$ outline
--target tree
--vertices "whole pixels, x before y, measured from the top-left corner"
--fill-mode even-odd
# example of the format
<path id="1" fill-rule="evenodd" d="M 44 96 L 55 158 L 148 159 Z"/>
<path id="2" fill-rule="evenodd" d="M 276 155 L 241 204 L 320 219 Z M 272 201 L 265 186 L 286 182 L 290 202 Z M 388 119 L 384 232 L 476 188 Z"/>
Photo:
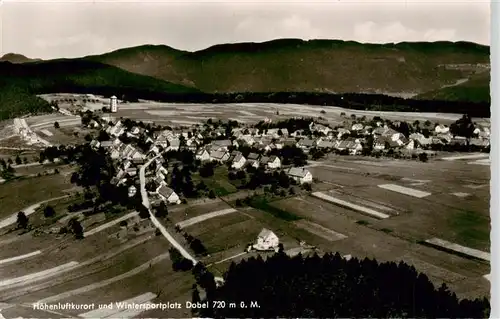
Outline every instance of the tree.
<path id="1" fill-rule="evenodd" d="M 259 256 L 246 259 L 237 264 L 233 262 L 224 276 L 225 284 L 215 288 L 205 300 L 223 300 L 227 303 L 234 302 L 256 303 L 259 307 L 245 307 L 217 309 L 201 309 L 198 317 L 225 318 L 231 317 L 268 318 L 277 317 L 326 318 L 488 318 L 490 311 L 490 304 L 486 298 L 471 300 L 465 299 L 461 300 L 444 285 L 436 289 L 425 274 L 418 273 L 414 267 L 402 262 L 398 263 L 390 262 L 380 263 L 373 259 L 343 259 L 339 253 L 328 253 L 321 257 L 316 254 L 310 257 L 304 257 L 300 254 L 294 257 L 290 257 L 283 253 L 278 253 L 265 259 Z"/>
<path id="2" fill-rule="evenodd" d="M 200 176 L 206 178 L 206 177 L 210 177 L 214 175 L 214 168 L 212 163 L 207 163 L 203 164 L 199 171 Z"/>
<path id="3" fill-rule="evenodd" d="M 15 159 L 15 163 L 18 165 L 22 164 L 22 161 L 20 157 L 19 156 L 18 154 Z"/>
<path id="4" fill-rule="evenodd" d="M 428 157 L 427 153 L 423 152 L 418 155 L 420 161 L 422 162 L 426 162 L 428 161 Z"/>
<path id="5" fill-rule="evenodd" d="M 168 214 L 168 208 L 166 204 L 162 201 L 159 205 L 157 209 L 156 210 L 155 216 L 159 218 L 162 218 L 167 216 Z"/>
<path id="6" fill-rule="evenodd" d="M 54 121 L 54 127 L 55 129 L 59 129 L 60 128 L 60 124 L 56 121 L 55 123 Z"/>
<path id="7" fill-rule="evenodd" d="M 45 207 L 43 212 L 45 217 L 48 218 L 55 216 L 56 213 L 53 207 L 49 205 L 45 206 Z"/>
<path id="8" fill-rule="evenodd" d="M 70 219 L 70 220 L 68 223 L 68 227 L 72 232 L 74 235 L 76 239 L 83 239 L 84 237 L 83 227 L 79 221 L 74 217 Z"/>
<path id="9" fill-rule="evenodd" d="M 208 196 L 211 200 L 212 199 L 216 198 L 216 195 L 214 191 L 212 190 L 210 190 Z"/>
<path id="10" fill-rule="evenodd" d="M 141 203 L 137 203 L 137 210 L 139 213 L 139 217 L 143 219 L 146 219 L 150 217 L 150 215 L 148 209 Z"/>
<path id="11" fill-rule="evenodd" d="M 28 218 L 25 213 L 21 211 L 17 215 L 17 224 L 18 228 L 22 229 L 26 229 L 28 225 Z"/>

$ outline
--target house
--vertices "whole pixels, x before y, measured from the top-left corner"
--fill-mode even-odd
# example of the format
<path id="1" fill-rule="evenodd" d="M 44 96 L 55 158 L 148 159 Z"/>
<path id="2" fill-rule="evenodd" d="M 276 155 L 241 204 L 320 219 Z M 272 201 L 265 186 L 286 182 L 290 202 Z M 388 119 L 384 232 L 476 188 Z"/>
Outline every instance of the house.
<path id="1" fill-rule="evenodd" d="M 378 150 L 383 150 L 387 147 L 386 146 L 387 139 L 383 137 L 378 137 L 374 139 L 373 149 Z"/>
<path id="2" fill-rule="evenodd" d="M 135 167 L 130 167 L 125 170 L 128 175 L 132 177 L 136 176 L 137 174 L 137 168 Z"/>
<path id="3" fill-rule="evenodd" d="M 125 131 L 125 130 L 122 126 L 117 124 L 118 125 L 113 126 L 110 131 L 109 134 L 113 136 L 118 136 L 122 135 Z"/>
<path id="4" fill-rule="evenodd" d="M 379 136 L 384 135 L 387 129 L 384 127 L 378 127 L 374 129 L 373 128 L 372 135 L 377 136 Z"/>
<path id="5" fill-rule="evenodd" d="M 100 147 L 104 148 L 105 149 L 112 147 L 113 145 L 112 141 L 103 141 L 100 143 Z"/>
<path id="6" fill-rule="evenodd" d="M 432 143 L 432 138 L 425 138 L 425 136 L 423 134 L 419 133 L 414 133 L 409 136 L 410 139 L 415 140 L 416 143 L 417 141 L 419 145 L 428 145 Z"/>
<path id="7" fill-rule="evenodd" d="M 272 128 L 274 129 L 268 129 L 266 133 L 266 135 L 272 137 L 277 138 L 279 137 L 279 133 L 280 129 L 276 128 Z"/>
<path id="8" fill-rule="evenodd" d="M 178 151 L 180 146 L 180 140 L 177 138 L 173 138 L 169 140 L 168 141 L 168 147 L 166 149 L 167 153 L 169 151 Z"/>
<path id="9" fill-rule="evenodd" d="M 449 133 L 450 129 L 450 128 L 444 125 L 440 124 L 438 125 L 436 125 L 434 131 L 438 134 L 444 134 Z"/>
<path id="10" fill-rule="evenodd" d="M 181 202 L 179 197 L 174 191 L 174 190 L 164 185 L 160 187 L 157 190 L 158 195 L 162 198 L 162 200 L 170 204 L 180 204 Z"/>
<path id="11" fill-rule="evenodd" d="M 239 137 L 239 141 L 243 143 L 244 144 L 251 146 L 255 143 L 255 139 L 250 135 L 243 135 Z"/>
<path id="12" fill-rule="evenodd" d="M 211 152 L 210 153 L 210 158 L 212 161 L 223 162 L 227 161 L 229 157 L 229 154 L 225 151 L 213 151 Z"/>
<path id="13" fill-rule="evenodd" d="M 263 229 L 262 229 L 257 238 L 257 242 L 253 247 L 254 249 L 259 250 L 277 250 L 279 245 L 279 239 L 276 234 L 275 234 L 271 231 L 265 228 Z"/>
<path id="14" fill-rule="evenodd" d="M 132 185 L 132 187 L 131 185 L 128 189 L 128 197 L 131 197 L 135 196 L 136 192 L 137 194 L 137 190 L 136 187 Z"/>
<path id="15" fill-rule="evenodd" d="M 130 131 L 131 134 L 136 135 L 140 133 L 140 129 L 137 127 L 133 127 Z"/>
<path id="16" fill-rule="evenodd" d="M 302 167 L 293 167 L 289 169 L 288 169 L 286 173 L 288 176 L 296 181 L 301 184 L 307 183 L 311 183 L 313 178 L 311 173 L 306 169 Z"/>
<path id="17" fill-rule="evenodd" d="M 130 166 L 131 168 L 132 162 L 129 160 L 125 160 L 122 165 L 123 165 L 123 167 L 125 170 L 129 168 Z"/>
<path id="18" fill-rule="evenodd" d="M 202 161 L 209 161 L 211 158 L 209 153 L 205 148 L 198 150 L 195 156 L 196 159 Z"/>
<path id="19" fill-rule="evenodd" d="M 136 150 L 134 150 L 134 152 L 130 155 L 131 159 L 144 159 L 145 156 L 140 152 Z"/>
<path id="20" fill-rule="evenodd" d="M 250 153 L 247 157 L 247 162 L 246 160 L 247 165 L 257 168 L 258 168 L 260 164 L 259 157 L 260 159 L 260 155 L 256 153 Z"/>
<path id="21" fill-rule="evenodd" d="M 121 157 L 121 153 L 118 149 L 114 148 L 114 150 L 113 148 L 110 154 L 110 157 L 113 159 L 117 159 Z"/>
<path id="22" fill-rule="evenodd" d="M 266 165 L 264 166 L 270 169 L 276 169 L 281 167 L 281 161 L 279 157 L 275 156 L 269 156 L 271 157 L 264 156 L 260 161 L 261 164 Z"/>
<path id="23" fill-rule="evenodd" d="M 351 132 L 348 130 L 344 128 L 339 128 L 337 131 L 337 137 L 339 140 L 342 136 L 346 135 L 349 135 Z"/>
<path id="24" fill-rule="evenodd" d="M 316 125 L 315 129 L 316 131 L 325 135 L 327 135 L 333 130 L 329 127 L 324 125 L 319 124 L 317 125 Z"/>
<path id="25" fill-rule="evenodd" d="M 240 169 L 245 165 L 246 161 L 245 157 L 240 153 L 238 152 L 239 154 L 232 155 L 229 160 L 231 161 L 231 167 L 235 169 Z"/>
<path id="26" fill-rule="evenodd" d="M 90 147 L 94 149 L 98 149 L 100 147 L 101 143 L 97 140 L 92 140 L 90 144 Z"/>
<path id="27" fill-rule="evenodd" d="M 224 150 L 226 150 L 227 151 L 230 146 L 234 144 L 229 140 L 216 140 L 211 144 L 213 145 L 213 149 L 217 151 Z"/>
<path id="28" fill-rule="evenodd" d="M 359 131 L 363 130 L 364 127 L 363 124 L 359 123 L 355 123 L 357 124 L 353 124 L 351 128 L 352 131 Z"/>
<path id="29" fill-rule="evenodd" d="M 315 146 L 315 141 L 311 139 L 305 138 L 306 139 L 302 139 L 298 142 L 297 143 L 297 147 L 302 149 L 305 151 L 306 151 Z"/>
<path id="30" fill-rule="evenodd" d="M 166 137 L 162 135 L 161 135 L 156 139 L 155 143 L 156 145 L 160 145 L 161 147 L 166 148 L 168 147 L 168 141 Z"/>
<path id="31" fill-rule="evenodd" d="M 152 152 L 156 155 L 159 155 L 161 152 L 160 147 L 158 145 L 154 145 L 150 148 L 150 152 Z"/>
<path id="32" fill-rule="evenodd" d="M 131 159 L 132 163 L 134 163 L 136 165 L 141 165 L 145 163 L 145 159 L 144 157 L 141 157 L 137 158 L 133 158 Z"/>
<path id="33" fill-rule="evenodd" d="M 286 137 L 289 136 L 289 132 L 287 128 L 281 128 L 280 130 L 282 134 L 282 136 Z"/>
<path id="34" fill-rule="evenodd" d="M 335 143 L 334 143 L 331 141 L 321 139 L 316 143 L 316 147 L 320 149 L 331 149 L 335 147 Z"/>

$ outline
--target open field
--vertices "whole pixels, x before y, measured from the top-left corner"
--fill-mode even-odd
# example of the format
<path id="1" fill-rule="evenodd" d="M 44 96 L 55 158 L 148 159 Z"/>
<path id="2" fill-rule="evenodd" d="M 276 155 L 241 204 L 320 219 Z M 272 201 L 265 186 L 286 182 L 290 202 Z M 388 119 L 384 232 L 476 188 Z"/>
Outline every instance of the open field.
<path id="1" fill-rule="evenodd" d="M 184 221 L 175 224 L 181 228 L 184 228 L 207 220 L 216 217 L 226 215 L 231 213 L 238 212 L 234 209 L 230 208 L 229 209 L 221 210 L 208 213 L 200 216 L 194 217 Z"/>
<path id="2" fill-rule="evenodd" d="M 372 219 L 348 210 L 311 197 L 305 198 L 292 198 L 272 203 L 275 205 L 299 215 L 308 221 L 320 225 L 333 231 L 349 236 L 341 240 L 332 241 L 327 244 L 317 244 L 319 248 L 325 251 L 337 251 L 342 255 L 350 254 L 354 257 L 362 258 L 366 257 L 375 258 L 380 261 L 392 261 L 404 260 L 415 266 L 420 271 L 424 271 L 437 285 L 445 281 L 452 289 L 457 288 L 463 289 L 461 296 L 478 296 L 473 294 L 488 295 L 489 291 L 488 282 L 479 280 L 479 291 L 469 292 L 460 287 L 460 279 L 467 278 L 478 278 L 488 272 L 489 266 L 483 263 L 476 262 L 421 245 L 410 238 L 401 237 L 391 232 L 392 228 L 387 227 L 386 223 L 392 220 L 396 220 L 401 217 L 393 217 L 384 220 Z M 364 223 L 358 223 L 361 219 Z"/>
<path id="3" fill-rule="evenodd" d="M 217 202 L 215 203 L 211 203 L 193 206 L 187 207 L 183 209 L 177 209 L 170 211 L 168 215 L 170 219 L 173 223 L 178 223 L 188 219 L 200 216 L 211 212 L 216 211 L 222 210 L 230 208 L 230 206 L 223 202 Z"/>
<path id="4" fill-rule="evenodd" d="M 489 169 L 480 166 L 473 168 L 464 161 L 441 161 L 437 160 L 427 163 L 395 161 L 387 161 L 384 167 L 373 166 L 355 162 L 332 158 L 329 162 L 335 160 L 335 164 L 358 169 L 353 171 L 338 170 L 338 174 L 330 168 L 324 169 L 320 166 L 311 168 L 313 175 L 323 180 L 340 184 L 345 187 L 335 189 L 335 195 L 343 199 L 343 195 L 373 202 L 397 210 L 399 216 L 386 219 L 383 223 L 396 232 L 408 237 L 424 240 L 433 237 L 438 237 L 467 246 L 478 249 L 489 250 L 489 187 L 473 189 L 467 188 L 468 184 L 475 185 L 489 185 Z M 423 199 L 380 188 L 379 185 L 390 184 L 394 184 L 431 193 Z M 465 197 L 458 197 L 452 193 L 461 193 L 471 194 Z M 465 231 L 474 224 L 474 231 Z"/>
<path id="5" fill-rule="evenodd" d="M 0 218 L 3 218 L 35 203 L 51 198 L 53 198 L 65 195 L 63 191 L 72 187 L 72 186 L 69 180 L 70 176 L 65 176 L 61 174 L 57 174 L 55 175 L 34 177 L 16 180 L 0 185 L 0 201 L 2 204 L 0 208 Z M 43 188 L 39 186 L 43 184 Z"/>
<path id="6" fill-rule="evenodd" d="M 126 117 L 143 120 L 153 120 L 172 125 L 192 125 L 205 122 L 209 117 L 225 120 L 231 119 L 243 122 L 258 122 L 267 117 L 274 120 L 287 118 L 295 116 L 314 117 L 322 117 L 332 124 L 340 123 L 346 118 L 340 114 L 345 113 L 347 117 L 351 115 L 371 117 L 378 116 L 393 120 L 405 120 L 409 121 L 422 120 L 438 121 L 443 124 L 449 124 L 460 118 L 461 114 L 394 112 L 380 112 L 344 109 L 339 107 L 286 104 L 256 103 L 212 104 L 154 103 L 146 102 L 132 103 L 119 106 L 116 117 Z M 324 114 L 320 113 L 324 109 Z"/>

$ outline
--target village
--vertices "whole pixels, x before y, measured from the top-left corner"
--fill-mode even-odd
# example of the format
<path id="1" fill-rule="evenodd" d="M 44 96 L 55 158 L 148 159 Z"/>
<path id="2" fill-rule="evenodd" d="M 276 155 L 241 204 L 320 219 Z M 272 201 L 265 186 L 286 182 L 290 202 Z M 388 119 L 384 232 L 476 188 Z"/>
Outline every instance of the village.
<path id="1" fill-rule="evenodd" d="M 116 270 L 110 270 L 110 279 L 117 284 L 137 278 L 139 269 L 158 268 L 167 254 L 173 269 L 154 270 L 166 278 L 173 276 L 186 284 L 178 289 L 169 289 L 169 296 L 148 292 L 149 301 L 167 299 L 185 300 L 191 291 L 192 281 L 186 281 L 187 271 L 193 269 L 205 274 L 208 268 L 218 286 L 224 283 L 224 273 L 230 263 L 256 256 L 266 257 L 281 251 L 291 256 L 338 251 L 344 259 L 372 257 L 382 260 L 402 259 L 427 272 L 435 282 L 447 282 L 464 296 L 486 290 L 489 268 L 482 262 L 489 259 L 489 253 L 485 253 L 486 237 L 465 236 L 464 226 L 444 222 L 436 229 L 433 211 L 446 207 L 445 216 L 457 216 L 460 209 L 485 211 L 480 176 L 488 166 L 490 135 L 488 126 L 466 116 L 446 121 L 425 119 L 408 121 L 340 112 L 334 117 L 328 108 L 316 108 L 312 111 L 272 109 L 250 122 L 245 116 L 256 110 L 240 111 L 241 117 L 234 116 L 236 105 L 222 117 L 210 112 L 221 112 L 226 106 L 220 106 L 219 111 L 205 110 L 203 121 L 195 105 L 192 111 L 185 107 L 184 120 L 169 119 L 169 113 L 155 120 L 145 118 L 144 103 L 137 106 L 111 98 L 73 95 L 71 99 L 92 101 L 79 106 L 62 94 L 58 104 L 53 104 L 57 115 L 43 116 L 36 122 L 30 118 L 15 119 L 10 140 L 18 139 L 30 147 L 38 147 L 31 160 L 3 157 L 1 164 L 6 188 L 23 182 L 21 172 L 27 171 L 33 180 L 58 180 L 72 192 L 28 207 L 0 222 L 5 235 L 17 248 L 21 241 L 9 237 L 21 230 L 24 255 L 15 257 L 5 249 L 0 265 L 12 276 L 20 272 L 10 267 L 21 261 L 31 262 L 45 255 L 44 243 L 53 241 L 66 248 L 72 235 L 82 251 L 99 246 L 97 255 L 116 250 L 116 258 L 138 244 L 138 260 L 145 262 L 126 279 Z M 0 282 L 0 295 L 5 300 L 24 298 L 35 301 L 79 300 L 82 289 L 89 292 L 96 289 L 94 276 L 89 269 L 88 285 L 77 289 L 72 266 L 46 269 L 46 281 L 58 272 L 66 279 L 59 279 L 68 292 L 54 295 L 50 288 L 58 284 L 43 283 L 39 273 L 25 274 L 26 287 L 19 283 L 20 277 Z M 60 260 L 83 258 L 82 254 L 59 248 Z M 123 299 L 143 293 L 151 287 L 139 285 Z M 465 260 L 455 255 L 460 253 L 473 254 L 478 261 Z M 40 242 L 37 255 L 29 251 L 34 242 Z M 471 291 L 469 280 L 482 280 Z M 438 173 L 442 168 L 452 173 L 442 177 Z M 455 178 L 470 180 L 465 184 L 456 184 Z M 73 315 L 100 316 L 99 312 Z M 151 310 L 140 315 L 159 315 Z M 412 219 L 418 215 L 420 221 L 417 226 Z M 202 288 L 206 283 L 202 280 L 195 282 Z M 63 132 L 66 140 L 75 142 L 60 142 Z M 16 148 L 27 147 L 16 141 Z M 445 245 L 451 253 L 441 252 Z M 188 123 L 196 117 L 198 123 Z"/>

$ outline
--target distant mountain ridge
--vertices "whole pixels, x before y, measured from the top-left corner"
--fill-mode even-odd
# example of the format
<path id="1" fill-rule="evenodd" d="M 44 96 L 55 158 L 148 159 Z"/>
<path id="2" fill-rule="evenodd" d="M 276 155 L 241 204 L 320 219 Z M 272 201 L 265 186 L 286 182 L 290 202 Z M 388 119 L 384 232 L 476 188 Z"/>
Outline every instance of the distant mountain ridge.
<path id="1" fill-rule="evenodd" d="M 489 116 L 489 65 L 490 47 L 466 42 L 424 42 L 388 44 L 364 44 L 351 41 L 282 39 L 260 43 L 242 43 L 217 45 L 195 52 L 182 51 L 165 45 L 146 45 L 121 49 L 103 54 L 71 59 L 40 60 L 28 58 L 19 54 L 6 54 L 0 60 L 0 119 L 27 113 L 51 110 L 47 103 L 36 98 L 36 94 L 58 92 L 93 93 L 107 95 L 122 95 L 169 102 L 214 103 L 222 101 L 228 103 L 245 101 L 249 102 L 290 103 L 328 105 L 343 105 L 340 94 L 351 94 L 350 102 L 343 106 L 357 109 L 412 110 L 454 112 L 474 111 L 479 116 Z M 415 100 L 387 98 L 380 94 L 397 96 L 416 95 Z"/>
<path id="2" fill-rule="evenodd" d="M 36 112 L 46 112 L 51 110 L 48 103 L 36 97 L 36 94 L 59 92 L 76 93 L 93 93 L 107 95 L 125 95 L 130 98 L 157 96 L 158 92 L 165 94 L 180 94 L 199 93 L 198 89 L 192 88 L 129 72 L 113 66 L 93 61 L 78 59 L 60 59 L 25 63 L 0 62 L 0 120 L 27 113 Z"/>
<path id="3" fill-rule="evenodd" d="M 445 86 L 484 70 L 484 65 L 489 65 L 490 47 L 468 42 L 408 42 L 385 44 L 364 44 L 352 41 L 282 39 L 259 43 L 241 43 L 216 45 L 203 50 L 192 52 L 182 51 L 163 45 L 148 45 L 126 48 L 100 55 L 89 56 L 82 58 L 112 65 L 131 72 L 150 76 L 163 80 L 193 87 L 205 92 L 314 92 L 337 93 L 379 93 L 383 92 L 420 94 L 441 89 Z M 469 65 L 469 68 L 458 68 L 454 65 Z"/>
<path id="4" fill-rule="evenodd" d="M 13 53 L 8 53 L 0 57 L 0 62 L 22 63 L 32 62 L 41 61 L 41 59 L 35 59 L 29 58 L 21 54 Z"/>

